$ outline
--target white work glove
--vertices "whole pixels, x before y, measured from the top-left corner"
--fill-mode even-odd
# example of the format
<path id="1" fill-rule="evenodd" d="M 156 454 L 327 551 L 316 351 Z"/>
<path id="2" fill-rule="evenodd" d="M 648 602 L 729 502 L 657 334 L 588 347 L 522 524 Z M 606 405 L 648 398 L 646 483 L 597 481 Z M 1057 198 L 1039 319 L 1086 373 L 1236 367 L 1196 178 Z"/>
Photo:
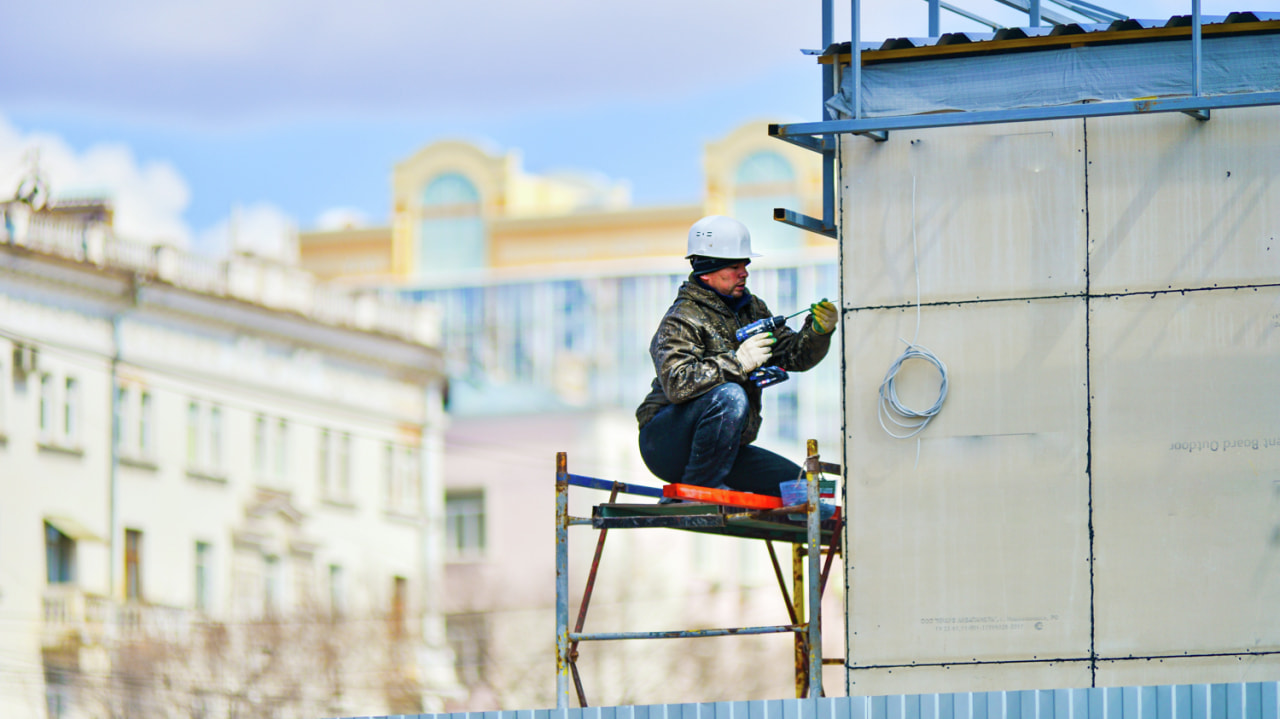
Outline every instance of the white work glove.
<path id="1" fill-rule="evenodd" d="M 735 356 L 742 366 L 745 373 L 749 373 L 762 366 L 770 357 L 772 353 L 771 347 L 776 341 L 772 333 L 761 333 L 752 336 L 743 342 L 735 352 Z"/>

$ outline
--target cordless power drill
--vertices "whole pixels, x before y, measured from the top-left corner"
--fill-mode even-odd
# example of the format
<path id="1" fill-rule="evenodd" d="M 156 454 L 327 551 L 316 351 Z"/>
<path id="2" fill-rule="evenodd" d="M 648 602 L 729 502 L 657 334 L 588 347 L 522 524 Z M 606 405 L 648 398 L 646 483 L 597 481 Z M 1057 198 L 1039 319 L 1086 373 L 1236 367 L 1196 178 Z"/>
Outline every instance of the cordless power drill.
<path id="1" fill-rule="evenodd" d="M 787 320 L 811 310 L 806 308 L 787 316 L 774 316 L 755 321 L 735 331 L 735 339 L 740 343 L 755 335 L 767 332 L 773 332 L 785 326 Z M 782 368 L 775 366 L 766 366 L 753 371 L 748 375 L 748 379 L 761 388 L 767 387 L 788 380 L 790 375 Z"/>

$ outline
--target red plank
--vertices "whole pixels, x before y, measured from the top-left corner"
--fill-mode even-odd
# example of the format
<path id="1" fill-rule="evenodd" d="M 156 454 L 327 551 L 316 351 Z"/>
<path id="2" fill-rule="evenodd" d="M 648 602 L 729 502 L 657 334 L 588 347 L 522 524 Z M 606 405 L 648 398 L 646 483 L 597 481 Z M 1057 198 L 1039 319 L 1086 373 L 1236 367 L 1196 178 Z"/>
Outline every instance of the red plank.
<path id="1" fill-rule="evenodd" d="M 664 497 L 668 497 L 721 505 L 759 509 L 773 509 L 783 506 L 780 498 L 771 496 L 745 492 L 715 489 L 693 485 L 677 484 L 668 484 L 662 487 Z"/>

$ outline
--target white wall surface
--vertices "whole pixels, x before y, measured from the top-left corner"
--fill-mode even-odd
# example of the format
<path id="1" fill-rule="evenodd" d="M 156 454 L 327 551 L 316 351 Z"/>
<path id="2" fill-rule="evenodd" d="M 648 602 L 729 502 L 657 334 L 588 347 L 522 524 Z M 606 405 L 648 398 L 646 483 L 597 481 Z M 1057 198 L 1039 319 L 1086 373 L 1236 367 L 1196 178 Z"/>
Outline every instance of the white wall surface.
<path id="1" fill-rule="evenodd" d="M 849 527 L 848 581 L 849 691 L 860 694 L 1239 681 L 1280 677 L 1280 474 L 1280 292 L 1280 208 L 1278 108 L 1216 111 L 1206 124 L 1178 114 L 892 132 L 886 144 L 852 136 L 842 139 L 842 253 Z M 891 364 L 913 339 L 946 363 L 950 391 L 939 417 L 914 439 L 891 439 L 877 421 L 878 388 Z M 938 397 L 938 371 L 915 359 L 905 365 L 896 382 L 905 405 L 923 410 Z"/>

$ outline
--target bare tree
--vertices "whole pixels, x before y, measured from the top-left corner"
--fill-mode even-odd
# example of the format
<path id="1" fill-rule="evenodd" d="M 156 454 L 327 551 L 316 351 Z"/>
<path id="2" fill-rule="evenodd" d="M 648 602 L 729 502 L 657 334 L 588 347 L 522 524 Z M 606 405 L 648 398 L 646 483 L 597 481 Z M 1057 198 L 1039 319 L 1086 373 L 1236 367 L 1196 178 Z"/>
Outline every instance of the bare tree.
<path id="1" fill-rule="evenodd" d="M 421 642 L 401 616 L 342 616 L 316 610 L 312 605 L 282 616 L 267 616 L 243 622 L 198 621 L 175 633 L 133 628 L 95 646 L 79 644 L 45 655 L 46 672 L 64 687 L 69 701 L 99 719 L 142 719 L 184 717 L 195 719 L 278 719 L 375 713 L 417 713 L 422 710 L 424 685 L 417 663 Z"/>

